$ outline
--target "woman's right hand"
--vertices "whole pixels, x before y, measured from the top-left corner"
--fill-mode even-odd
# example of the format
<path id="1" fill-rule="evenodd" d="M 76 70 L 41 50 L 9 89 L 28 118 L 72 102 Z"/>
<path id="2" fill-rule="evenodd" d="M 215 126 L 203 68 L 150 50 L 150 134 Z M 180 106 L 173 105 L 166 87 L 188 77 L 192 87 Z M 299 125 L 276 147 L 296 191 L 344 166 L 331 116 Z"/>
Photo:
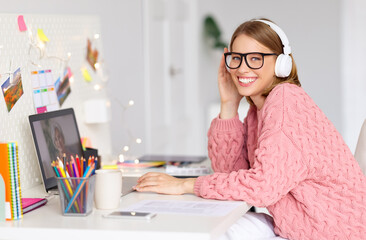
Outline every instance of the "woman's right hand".
<path id="1" fill-rule="evenodd" d="M 226 68 L 225 63 L 225 58 L 223 53 L 218 71 L 218 85 L 221 99 L 221 103 L 220 118 L 223 119 L 229 119 L 235 117 L 237 113 L 240 102 L 243 96 L 239 94 L 239 93 L 231 77 L 231 75 Z M 226 47 L 224 50 L 225 53 L 229 51 Z"/>

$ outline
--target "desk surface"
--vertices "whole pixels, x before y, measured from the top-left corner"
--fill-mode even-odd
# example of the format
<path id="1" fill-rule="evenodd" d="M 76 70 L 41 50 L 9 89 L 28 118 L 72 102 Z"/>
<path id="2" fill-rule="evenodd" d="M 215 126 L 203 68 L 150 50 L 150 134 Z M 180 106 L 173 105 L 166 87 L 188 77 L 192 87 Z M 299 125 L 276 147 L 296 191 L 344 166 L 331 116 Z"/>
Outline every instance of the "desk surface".
<path id="1" fill-rule="evenodd" d="M 19 221 L 8 221 L 0 224 L 1 239 L 64 239 L 104 239 L 108 238 L 127 239 L 191 239 L 215 239 L 221 235 L 238 219 L 251 207 L 244 202 L 229 214 L 223 217 L 159 214 L 149 222 L 144 220 L 132 220 L 104 218 L 103 215 L 112 211 L 104 211 L 95 209 L 88 217 L 66 217 L 61 214 L 59 196 L 55 196 L 48 201 L 47 205 L 29 213 L 25 214 L 23 219 Z M 177 196 L 156 194 L 154 193 L 141 193 L 133 192 L 121 198 L 120 208 L 124 208 L 141 200 L 166 200 L 189 201 L 215 201 L 200 198 L 194 195 L 188 194 Z"/>

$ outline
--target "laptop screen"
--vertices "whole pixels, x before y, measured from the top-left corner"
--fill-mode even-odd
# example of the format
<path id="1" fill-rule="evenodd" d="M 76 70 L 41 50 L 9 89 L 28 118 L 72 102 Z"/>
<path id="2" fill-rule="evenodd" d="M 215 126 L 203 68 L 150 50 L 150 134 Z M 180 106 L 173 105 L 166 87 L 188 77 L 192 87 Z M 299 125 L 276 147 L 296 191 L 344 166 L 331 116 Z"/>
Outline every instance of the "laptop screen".
<path id="1" fill-rule="evenodd" d="M 42 177 L 46 190 L 46 191 L 57 186 L 54 172 L 51 165 L 52 161 L 55 161 L 58 157 L 62 160 L 63 155 L 66 154 L 66 158 L 69 160 L 71 155 L 83 156 L 83 152 L 76 120 L 73 109 L 64 109 L 56 111 L 33 115 L 29 116 L 29 119 L 40 168 Z"/>

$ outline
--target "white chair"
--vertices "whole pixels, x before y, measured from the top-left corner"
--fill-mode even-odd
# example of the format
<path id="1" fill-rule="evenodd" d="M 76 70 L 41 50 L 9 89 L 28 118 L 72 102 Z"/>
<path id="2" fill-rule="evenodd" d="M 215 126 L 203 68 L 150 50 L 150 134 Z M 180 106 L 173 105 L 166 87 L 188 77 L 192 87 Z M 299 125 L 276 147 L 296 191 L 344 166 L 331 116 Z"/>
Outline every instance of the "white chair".
<path id="1" fill-rule="evenodd" d="M 361 168 L 365 176 L 366 174 L 366 120 L 365 120 L 361 128 L 360 134 L 358 140 L 354 156 Z"/>

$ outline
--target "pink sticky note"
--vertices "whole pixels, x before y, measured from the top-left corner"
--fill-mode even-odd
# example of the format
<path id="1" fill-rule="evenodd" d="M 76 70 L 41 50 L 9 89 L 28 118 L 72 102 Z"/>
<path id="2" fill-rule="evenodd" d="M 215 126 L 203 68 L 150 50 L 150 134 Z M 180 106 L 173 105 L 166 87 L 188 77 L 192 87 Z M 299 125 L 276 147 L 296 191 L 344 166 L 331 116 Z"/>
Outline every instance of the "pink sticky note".
<path id="1" fill-rule="evenodd" d="M 23 15 L 19 15 L 18 18 L 18 23 L 19 31 L 24 32 L 22 31 L 27 31 L 27 29 L 24 19 Z"/>
<path id="2" fill-rule="evenodd" d="M 73 75 L 72 71 L 71 70 L 69 66 L 67 69 L 68 76 L 70 79 Z"/>

